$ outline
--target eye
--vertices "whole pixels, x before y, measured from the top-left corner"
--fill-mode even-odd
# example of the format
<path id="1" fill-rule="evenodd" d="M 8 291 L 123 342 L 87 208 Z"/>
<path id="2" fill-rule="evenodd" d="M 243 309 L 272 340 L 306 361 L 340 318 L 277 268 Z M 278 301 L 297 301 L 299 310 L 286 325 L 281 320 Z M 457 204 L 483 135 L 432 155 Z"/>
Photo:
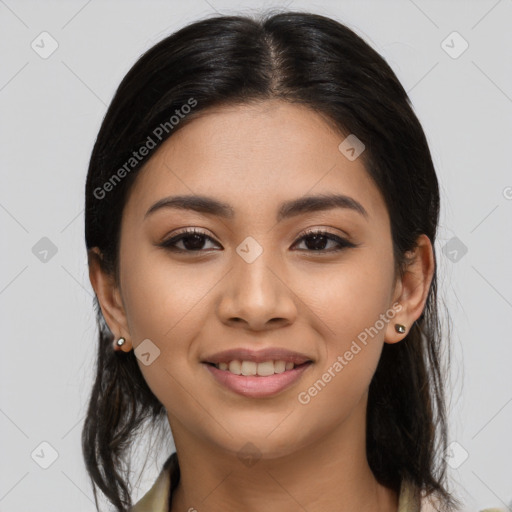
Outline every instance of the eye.
<path id="1" fill-rule="evenodd" d="M 212 238 L 198 230 L 194 229 L 181 232 L 179 235 L 175 236 L 170 239 L 165 241 L 159 245 L 173 251 L 180 252 L 201 252 L 203 248 L 206 239 L 214 242 Z M 182 248 L 176 246 L 180 243 L 184 244 Z"/>
<path id="2" fill-rule="evenodd" d="M 319 230 L 311 230 L 306 232 L 298 241 L 301 242 L 306 240 L 307 252 L 336 252 L 347 248 L 356 247 L 356 244 L 350 242 L 346 239 L 325 231 Z M 333 249 L 329 250 L 325 250 L 325 245 L 330 242 L 334 242 L 338 246 Z"/>

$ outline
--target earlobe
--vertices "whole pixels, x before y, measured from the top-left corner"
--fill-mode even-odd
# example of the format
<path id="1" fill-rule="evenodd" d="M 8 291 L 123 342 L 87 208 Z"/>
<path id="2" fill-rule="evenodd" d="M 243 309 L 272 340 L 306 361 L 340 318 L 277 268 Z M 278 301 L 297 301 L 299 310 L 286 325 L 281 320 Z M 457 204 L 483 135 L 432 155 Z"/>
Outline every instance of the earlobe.
<path id="1" fill-rule="evenodd" d="M 101 264 L 101 253 L 97 247 L 95 247 L 88 251 L 89 279 L 98 299 L 105 321 L 116 338 L 129 333 L 128 329 L 126 317 L 119 290 L 115 283 L 114 276 L 106 272 Z M 114 340 L 114 349 L 126 351 L 130 348 L 127 342 L 119 346 Z"/>
<path id="2" fill-rule="evenodd" d="M 396 343 L 402 340 L 415 322 L 423 312 L 435 269 L 435 262 L 432 245 L 429 238 L 424 233 L 418 237 L 415 249 L 408 256 L 408 264 L 403 276 L 396 286 L 397 295 L 394 299 L 402 305 L 401 309 L 387 326 L 385 340 L 386 343 Z M 405 327 L 405 331 L 396 327 L 396 323 Z"/>

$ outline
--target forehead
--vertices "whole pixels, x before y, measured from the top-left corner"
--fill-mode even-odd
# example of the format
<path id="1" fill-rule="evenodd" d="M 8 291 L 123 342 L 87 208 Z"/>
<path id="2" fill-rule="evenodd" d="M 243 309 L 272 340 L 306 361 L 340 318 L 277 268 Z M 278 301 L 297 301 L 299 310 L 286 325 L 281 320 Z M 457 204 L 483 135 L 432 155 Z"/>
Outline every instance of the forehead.
<path id="1" fill-rule="evenodd" d="M 214 197 L 232 205 L 235 211 L 252 215 L 270 210 L 273 215 L 278 204 L 285 200 L 313 194 L 338 193 L 348 195 L 363 204 L 370 216 L 386 217 L 387 213 L 382 196 L 365 169 L 362 159 L 349 160 L 337 147 L 346 138 L 319 114 L 309 108 L 276 100 L 256 104 L 219 107 L 208 109 L 178 130 L 173 136 L 167 139 L 139 173 L 128 198 L 127 210 L 139 218 L 158 200 L 171 195 L 196 194 Z"/>

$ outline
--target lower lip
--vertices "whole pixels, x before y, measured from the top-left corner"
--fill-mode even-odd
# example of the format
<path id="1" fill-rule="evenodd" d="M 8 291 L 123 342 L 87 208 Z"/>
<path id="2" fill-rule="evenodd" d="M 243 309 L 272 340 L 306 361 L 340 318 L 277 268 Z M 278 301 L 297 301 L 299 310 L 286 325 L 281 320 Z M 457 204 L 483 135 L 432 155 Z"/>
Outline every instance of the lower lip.
<path id="1" fill-rule="evenodd" d="M 309 362 L 278 374 L 274 374 L 270 376 L 249 376 L 237 375 L 225 370 L 221 370 L 210 364 L 203 363 L 216 380 L 231 390 L 246 397 L 257 398 L 274 396 L 289 387 L 299 379 L 302 375 L 312 364 Z"/>

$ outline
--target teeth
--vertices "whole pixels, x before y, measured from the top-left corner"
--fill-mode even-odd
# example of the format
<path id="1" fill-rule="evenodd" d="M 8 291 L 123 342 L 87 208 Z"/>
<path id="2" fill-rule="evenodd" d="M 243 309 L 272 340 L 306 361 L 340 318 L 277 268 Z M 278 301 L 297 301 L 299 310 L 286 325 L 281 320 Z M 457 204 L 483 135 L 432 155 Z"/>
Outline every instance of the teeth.
<path id="1" fill-rule="evenodd" d="M 241 375 L 241 362 L 236 360 L 229 362 L 229 371 L 237 375 Z"/>
<path id="2" fill-rule="evenodd" d="M 228 363 L 222 362 L 217 364 L 216 367 L 221 370 L 225 370 L 237 375 L 252 376 L 258 375 L 259 376 L 267 376 L 293 369 L 296 365 L 292 362 L 286 362 L 282 360 L 272 361 L 272 360 L 264 362 L 258 363 L 251 361 L 245 361 L 233 360 Z"/>
<path id="3" fill-rule="evenodd" d="M 257 366 L 257 374 L 260 376 L 266 376 L 273 375 L 274 373 L 274 362 L 272 361 L 266 361 L 268 362 L 258 363 Z"/>
<path id="4" fill-rule="evenodd" d="M 241 365 L 241 369 L 242 375 L 248 376 L 252 376 L 257 374 L 257 363 L 249 361 L 243 361 Z"/>
<path id="5" fill-rule="evenodd" d="M 274 369 L 275 373 L 280 373 L 284 372 L 286 368 L 286 364 L 285 361 L 274 361 Z"/>

